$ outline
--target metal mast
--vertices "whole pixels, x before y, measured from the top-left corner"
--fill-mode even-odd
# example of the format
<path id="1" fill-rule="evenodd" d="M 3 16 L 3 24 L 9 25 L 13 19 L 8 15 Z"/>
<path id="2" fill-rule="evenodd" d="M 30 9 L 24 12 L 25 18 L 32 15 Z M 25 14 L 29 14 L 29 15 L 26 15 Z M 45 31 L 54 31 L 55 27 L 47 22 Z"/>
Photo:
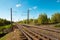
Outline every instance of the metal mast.
<path id="1" fill-rule="evenodd" d="M 29 24 L 29 10 L 28 8 L 27 15 L 27 24 Z"/>
<path id="2" fill-rule="evenodd" d="M 11 27 L 12 25 L 12 8 L 10 8 L 11 16 Z"/>

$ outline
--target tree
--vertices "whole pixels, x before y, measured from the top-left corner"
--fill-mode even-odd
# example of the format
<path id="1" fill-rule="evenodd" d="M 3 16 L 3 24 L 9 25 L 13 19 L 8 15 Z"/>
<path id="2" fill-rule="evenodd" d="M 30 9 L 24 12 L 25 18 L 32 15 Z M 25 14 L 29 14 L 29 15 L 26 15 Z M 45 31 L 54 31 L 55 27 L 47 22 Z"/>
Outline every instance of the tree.
<path id="1" fill-rule="evenodd" d="M 51 19 L 49 17 L 48 19 L 48 23 L 51 23 Z"/>
<path id="2" fill-rule="evenodd" d="M 46 14 L 45 13 L 40 15 L 39 15 L 38 19 L 38 23 L 41 24 L 43 24 L 48 23 L 48 19 Z"/>
<path id="3" fill-rule="evenodd" d="M 36 19 L 33 20 L 34 24 L 38 24 L 38 20 Z"/>
<path id="4" fill-rule="evenodd" d="M 60 23 L 60 13 L 56 13 L 52 15 L 51 20 L 52 23 Z"/>
<path id="5" fill-rule="evenodd" d="M 10 24 L 10 21 L 9 21 L 5 19 L 1 19 L 0 17 L 0 26 L 2 26 Z"/>

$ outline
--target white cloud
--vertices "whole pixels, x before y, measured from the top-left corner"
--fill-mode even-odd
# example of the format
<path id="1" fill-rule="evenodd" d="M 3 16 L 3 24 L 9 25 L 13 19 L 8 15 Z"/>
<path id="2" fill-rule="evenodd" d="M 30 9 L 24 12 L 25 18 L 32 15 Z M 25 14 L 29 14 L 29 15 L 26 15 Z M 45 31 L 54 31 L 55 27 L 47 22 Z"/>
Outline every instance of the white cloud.
<path id="1" fill-rule="evenodd" d="M 29 8 L 29 10 L 32 10 L 32 8 Z"/>
<path id="2" fill-rule="evenodd" d="M 37 9 L 37 6 L 34 6 L 33 9 Z"/>
<path id="3" fill-rule="evenodd" d="M 16 4 L 16 7 L 21 7 L 23 5 L 19 4 Z"/>
<path id="4" fill-rule="evenodd" d="M 33 6 L 32 8 L 29 8 L 29 10 L 32 10 L 35 9 L 33 10 L 37 9 L 37 6 Z"/>
<path id="5" fill-rule="evenodd" d="M 55 1 L 59 3 L 60 1 L 60 0 Z"/>

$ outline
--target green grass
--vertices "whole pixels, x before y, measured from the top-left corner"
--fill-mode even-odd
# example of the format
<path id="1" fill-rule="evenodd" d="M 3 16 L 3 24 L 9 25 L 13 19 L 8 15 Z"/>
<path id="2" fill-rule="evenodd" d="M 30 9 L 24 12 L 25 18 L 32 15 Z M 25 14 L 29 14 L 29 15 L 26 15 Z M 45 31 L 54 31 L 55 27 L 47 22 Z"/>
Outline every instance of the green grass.
<path id="1" fill-rule="evenodd" d="M 7 25 L 5 26 L 0 26 L 0 30 L 4 29 L 12 27 L 10 26 L 12 25 Z"/>
<path id="2" fill-rule="evenodd" d="M 6 40 L 6 37 L 4 37 L 0 39 L 1 40 Z"/>
<path id="3" fill-rule="evenodd" d="M 7 25 L 3 26 L 0 26 L 0 34 L 3 34 L 3 31 L 1 30 L 6 29 L 12 28 L 11 27 L 11 25 Z M 1 38 L 0 39 L 1 40 L 6 40 L 6 36 L 8 37 L 8 33 L 7 35 L 3 37 Z"/>
<path id="4" fill-rule="evenodd" d="M 11 27 L 11 25 L 8 25 L 4 26 L 0 26 L 0 34 L 4 33 L 2 31 L 3 29 L 7 29 Z"/>

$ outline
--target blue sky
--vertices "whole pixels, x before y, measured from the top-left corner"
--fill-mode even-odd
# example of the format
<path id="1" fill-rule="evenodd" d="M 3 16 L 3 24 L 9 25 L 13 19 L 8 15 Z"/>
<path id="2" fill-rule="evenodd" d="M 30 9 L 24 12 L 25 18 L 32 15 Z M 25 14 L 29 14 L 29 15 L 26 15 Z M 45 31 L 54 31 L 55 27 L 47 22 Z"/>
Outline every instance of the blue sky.
<path id="1" fill-rule="evenodd" d="M 39 14 L 44 13 L 45 13 L 49 16 L 47 17 L 51 17 L 52 14 L 56 12 L 60 12 L 60 0 L 0 0 L 0 18 L 4 18 L 5 19 L 10 20 L 10 8 L 14 9 L 13 10 L 13 21 L 15 21 L 22 20 L 27 18 L 27 11 L 29 8 L 30 12 L 30 18 L 37 18 Z"/>

